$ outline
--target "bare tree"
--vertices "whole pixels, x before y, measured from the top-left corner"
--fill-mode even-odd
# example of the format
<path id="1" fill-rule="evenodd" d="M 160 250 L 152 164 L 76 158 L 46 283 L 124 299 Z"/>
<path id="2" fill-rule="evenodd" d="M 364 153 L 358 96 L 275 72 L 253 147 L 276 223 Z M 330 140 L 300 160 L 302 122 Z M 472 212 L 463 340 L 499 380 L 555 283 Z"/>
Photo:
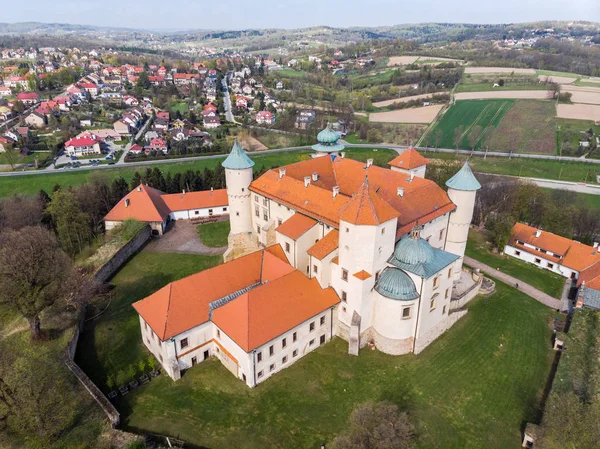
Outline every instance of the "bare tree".
<path id="1" fill-rule="evenodd" d="M 453 139 L 455 146 L 456 150 L 458 150 L 462 142 L 463 138 L 463 127 L 464 126 L 460 125 L 454 129 L 453 134 Z"/>
<path id="2" fill-rule="evenodd" d="M 53 234 L 40 227 L 26 227 L 17 231 L 11 230 L 0 235 L 0 303 L 17 311 L 28 320 L 32 338 L 38 340 L 41 336 L 40 312 L 53 305 L 58 299 L 66 296 L 65 286 L 71 272 L 71 264 L 69 258 L 60 248 Z"/>
<path id="3" fill-rule="evenodd" d="M 41 222 L 44 206 L 39 196 L 24 196 L 19 194 L 3 199 L 0 203 L 0 222 L 3 228 L 17 230 L 27 226 L 38 226 Z"/>
<path id="4" fill-rule="evenodd" d="M 476 125 L 471 128 L 471 130 L 468 135 L 468 139 L 471 150 L 475 150 L 475 147 L 483 130 L 482 126 L 478 125 Z"/>

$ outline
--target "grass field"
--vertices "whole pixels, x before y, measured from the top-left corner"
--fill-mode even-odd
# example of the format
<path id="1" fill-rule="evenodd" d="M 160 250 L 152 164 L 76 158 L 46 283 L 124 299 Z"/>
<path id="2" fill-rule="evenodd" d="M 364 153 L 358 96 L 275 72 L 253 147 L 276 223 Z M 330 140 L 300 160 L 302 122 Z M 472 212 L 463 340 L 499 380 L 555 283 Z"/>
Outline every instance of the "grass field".
<path id="1" fill-rule="evenodd" d="M 190 161 L 185 161 L 136 167 L 110 168 L 99 170 L 90 170 L 80 169 L 68 172 L 58 171 L 48 173 L 25 176 L 10 176 L 0 177 L 0 197 L 8 196 L 16 193 L 29 194 L 37 194 L 42 188 L 49 193 L 56 184 L 63 186 L 76 186 L 89 181 L 96 176 L 111 180 L 121 176 L 129 182 L 136 171 L 142 172 L 149 168 L 157 167 L 164 173 L 169 173 L 183 172 L 187 170 L 202 170 L 206 168 L 212 169 L 226 157 L 222 158 L 209 159 Z M 256 163 L 255 170 L 259 170 L 264 167 L 269 168 L 289 164 L 310 158 L 311 150 L 298 151 L 250 156 Z M 386 163 L 398 154 L 392 150 L 379 150 L 375 153 L 372 149 L 359 148 L 361 149 L 347 149 L 346 157 L 363 161 L 374 156 L 380 160 L 387 158 Z"/>
<path id="2" fill-rule="evenodd" d="M 329 441 L 344 428 L 351 411 L 357 404 L 372 400 L 392 401 L 411 413 L 417 425 L 419 448 L 518 448 L 522 422 L 537 420 L 540 394 L 549 371 L 552 355 L 549 343 L 551 331 L 547 323 L 552 311 L 517 291 L 498 282 L 497 292 L 486 300 L 474 300 L 467 315 L 421 354 L 395 357 L 366 349 L 357 357 L 347 356 L 347 343 L 337 338 L 252 390 L 234 377 L 216 360 L 210 360 L 190 370 L 176 384 L 164 375 L 116 401 L 126 429 L 172 435 L 201 447 L 222 448 L 314 448 Z M 116 297 L 108 311 L 85 331 L 80 351 L 80 362 L 93 379 L 101 382 L 107 371 L 121 369 L 144 355 L 140 341 L 139 321 L 129 305 L 172 280 L 203 268 L 208 262 L 197 256 L 140 253 L 114 279 Z"/>
<path id="3" fill-rule="evenodd" d="M 535 82 L 522 81 L 512 82 L 505 82 L 505 85 L 501 87 L 493 87 L 495 82 L 494 81 L 488 82 L 482 82 L 462 83 L 458 84 L 455 91 L 456 93 L 465 92 L 499 91 L 528 90 L 546 90 L 548 89 L 547 85 L 540 83 L 535 80 Z M 497 78 L 500 79 L 501 75 Z"/>
<path id="4" fill-rule="evenodd" d="M 171 112 L 176 113 L 178 110 L 181 114 L 185 114 L 189 111 L 189 107 L 188 103 L 182 102 L 176 102 L 178 103 L 174 103 L 171 107 Z"/>
<path id="5" fill-rule="evenodd" d="M 470 230 L 467 244 L 466 255 L 483 263 L 493 268 L 500 268 L 501 271 L 525 282 L 555 298 L 560 298 L 562 293 L 563 287 L 565 282 L 565 278 L 545 270 L 540 269 L 532 265 L 509 256 L 502 256 L 499 254 L 495 254 L 490 251 L 490 246 L 486 241 L 484 234 L 475 230 Z"/>
<path id="6" fill-rule="evenodd" d="M 554 101 L 517 100 L 493 132 L 488 137 L 486 143 L 490 150 L 497 151 L 528 153 L 555 154 L 556 146 L 555 132 L 556 128 L 556 113 Z"/>
<path id="7" fill-rule="evenodd" d="M 300 71 L 291 69 L 282 69 L 282 70 L 275 72 L 275 76 L 279 76 L 279 75 L 292 78 L 297 77 L 303 77 L 307 75 L 308 73 L 304 71 Z"/>
<path id="8" fill-rule="evenodd" d="M 577 120 L 573 119 L 557 118 L 556 136 L 557 154 L 561 155 L 570 155 L 564 151 L 561 152 L 561 147 L 565 149 L 565 144 L 568 143 L 567 148 L 570 148 L 572 153 L 578 148 L 580 140 L 589 129 L 592 129 L 595 135 L 600 135 L 600 125 L 595 125 L 594 120 Z"/>
<path id="9" fill-rule="evenodd" d="M 514 103 L 514 100 L 467 100 L 458 101 L 448 109 L 426 136 L 426 145 L 447 148 L 456 148 L 454 132 L 459 126 L 463 127 L 462 137 L 459 148 L 466 149 L 471 149 L 470 136 L 477 137 L 475 148 L 481 148 L 489 135 L 500 122 L 504 116 Z"/>
<path id="10" fill-rule="evenodd" d="M 205 246 L 212 247 L 221 247 L 226 246 L 228 242 L 227 238 L 230 231 L 230 221 L 221 221 L 212 223 L 200 224 L 197 228 L 200 239 Z"/>
<path id="11" fill-rule="evenodd" d="M 41 152 L 36 152 L 30 155 L 22 157 L 18 155 L 14 157 L 13 163 L 16 165 L 34 163 L 36 158 L 36 156 L 41 163 L 50 153 L 46 151 L 39 151 Z M 2 152 L 4 153 L 0 153 L 0 165 L 8 165 L 9 163 L 6 153 Z"/>

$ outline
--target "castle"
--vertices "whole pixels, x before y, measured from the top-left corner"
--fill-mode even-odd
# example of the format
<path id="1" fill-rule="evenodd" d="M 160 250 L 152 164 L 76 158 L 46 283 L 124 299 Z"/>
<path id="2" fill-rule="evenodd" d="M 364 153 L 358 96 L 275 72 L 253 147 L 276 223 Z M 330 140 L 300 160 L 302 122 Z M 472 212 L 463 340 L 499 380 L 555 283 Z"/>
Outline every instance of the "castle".
<path id="1" fill-rule="evenodd" d="M 157 357 L 169 375 L 176 380 L 182 371 L 212 355 L 218 356 L 229 370 L 252 387 L 337 335 L 349 342 L 349 354 L 358 355 L 360 348 L 370 343 L 384 353 L 395 355 L 420 352 L 463 315 L 451 313 L 452 288 L 461 278 L 463 259 L 477 191 L 480 187 L 467 162 L 447 183 L 447 192 L 425 177 L 427 160 L 414 149 L 408 149 L 390 162 L 391 169 L 377 167 L 371 158 L 365 163 L 346 158 L 338 134 L 329 127 L 319 133 L 313 158 L 271 170 L 253 181 L 253 163 L 237 141 L 224 162 L 231 228 L 223 265 L 172 283 L 134 305 L 139 314 L 144 343 Z"/>

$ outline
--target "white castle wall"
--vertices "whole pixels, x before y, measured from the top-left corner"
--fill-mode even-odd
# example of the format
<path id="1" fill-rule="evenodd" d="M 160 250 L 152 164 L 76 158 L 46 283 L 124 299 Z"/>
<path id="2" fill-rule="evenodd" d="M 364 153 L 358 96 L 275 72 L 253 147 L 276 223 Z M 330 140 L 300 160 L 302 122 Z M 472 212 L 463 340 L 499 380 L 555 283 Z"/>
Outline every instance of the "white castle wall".
<path id="1" fill-rule="evenodd" d="M 467 241 L 469 228 L 473 215 L 474 207 L 475 203 L 476 191 L 462 191 L 449 188 L 448 195 L 457 207 L 455 211 L 450 214 L 447 242 L 446 243 L 446 251 L 460 256 L 455 265 L 455 279 L 458 280 L 462 269 L 463 260 Z"/>

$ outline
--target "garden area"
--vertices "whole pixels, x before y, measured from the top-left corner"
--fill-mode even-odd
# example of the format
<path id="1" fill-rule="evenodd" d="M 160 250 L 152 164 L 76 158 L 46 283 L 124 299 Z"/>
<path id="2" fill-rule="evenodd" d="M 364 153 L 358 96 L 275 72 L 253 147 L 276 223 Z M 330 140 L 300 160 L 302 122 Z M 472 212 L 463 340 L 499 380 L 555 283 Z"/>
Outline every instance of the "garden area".
<path id="1" fill-rule="evenodd" d="M 487 241 L 483 232 L 471 229 L 469 233 L 465 255 L 485 264 L 493 268 L 499 268 L 501 272 L 512 276 L 523 281 L 555 298 L 560 299 L 565 282 L 565 278 L 551 272 L 506 255 L 496 254 L 491 251 L 491 244 Z"/>
<path id="2" fill-rule="evenodd" d="M 228 221 L 219 221 L 211 223 L 201 224 L 198 225 L 197 229 L 199 237 L 203 244 L 212 248 L 227 246 L 228 242 L 228 235 L 230 231 L 230 222 Z"/>
<path id="3" fill-rule="evenodd" d="M 550 344 L 552 311 L 523 294 L 498 282 L 493 296 L 474 300 L 469 307 L 469 313 L 421 354 L 395 357 L 363 348 L 359 357 L 347 356 L 347 342 L 337 338 L 252 390 L 233 376 L 216 360 L 211 359 L 190 370 L 176 383 L 164 374 L 115 401 L 126 429 L 174 436 L 194 445 L 214 448 L 307 448 L 329 442 L 345 428 L 349 415 L 357 405 L 369 401 L 387 400 L 409 412 L 417 428 L 418 446 L 425 448 L 518 448 L 522 423 L 537 421 L 539 402 L 552 360 Z M 77 362 L 105 392 L 108 388 L 105 381 L 113 376 L 127 377 L 129 370 L 138 374 L 140 362 L 147 367 L 148 354 L 141 342 L 138 316 L 130 305 L 170 282 L 220 263 L 221 257 L 149 253 L 144 251 L 132 259 L 112 280 L 115 288 L 110 306 L 100 317 L 88 323 L 79 347 Z"/>

